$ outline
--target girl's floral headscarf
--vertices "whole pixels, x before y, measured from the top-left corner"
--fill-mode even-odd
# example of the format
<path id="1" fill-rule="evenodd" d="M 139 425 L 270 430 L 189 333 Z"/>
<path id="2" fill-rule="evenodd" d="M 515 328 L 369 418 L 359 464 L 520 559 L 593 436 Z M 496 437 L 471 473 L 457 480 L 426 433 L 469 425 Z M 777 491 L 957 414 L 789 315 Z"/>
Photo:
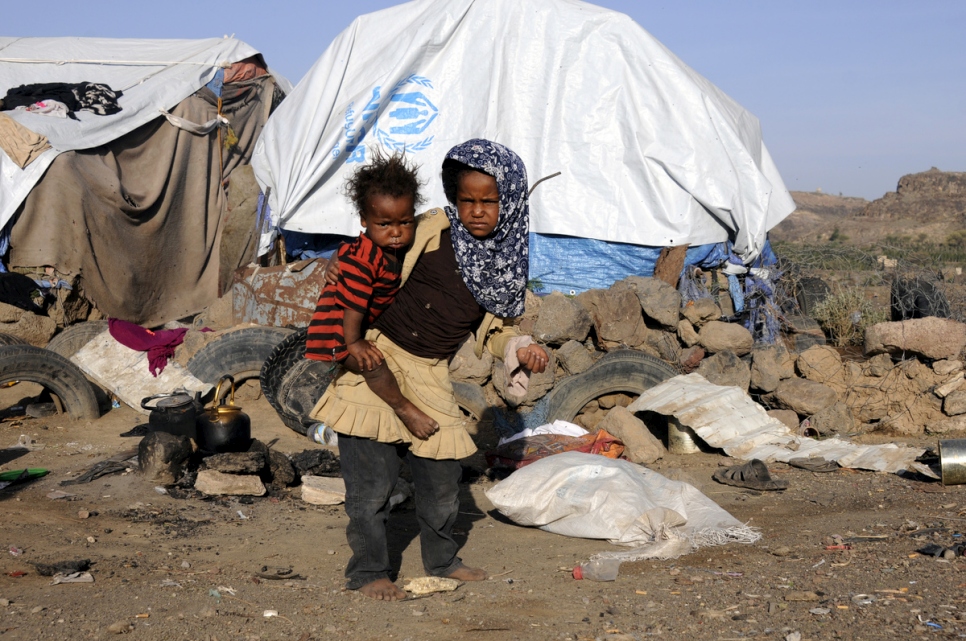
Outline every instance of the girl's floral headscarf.
<path id="1" fill-rule="evenodd" d="M 451 224 L 452 245 L 465 283 L 479 304 L 487 311 L 501 317 L 515 317 L 523 314 L 529 271 L 528 247 L 529 239 L 529 211 L 527 178 L 524 164 L 517 154 L 501 144 L 482 139 L 473 139 L 453 147 L 446 155 L 446 160 L 452 160 L 489 175 L 496 179 L 499 195 L 499 218 L 494 232 L 485 239 L 477 239 L 461 224 L 457 210 L 453 203 L 445 209 Z"/>

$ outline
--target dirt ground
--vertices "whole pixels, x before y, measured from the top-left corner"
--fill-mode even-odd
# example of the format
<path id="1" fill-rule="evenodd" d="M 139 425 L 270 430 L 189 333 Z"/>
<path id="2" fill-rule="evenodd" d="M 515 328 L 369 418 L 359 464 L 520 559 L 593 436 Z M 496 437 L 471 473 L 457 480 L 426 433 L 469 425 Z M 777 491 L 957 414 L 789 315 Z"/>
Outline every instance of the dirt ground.
<path id="1" fill-rule="evenodd" d="M 0 449 L 2 469 L 48 468 L 47 477 L 0 490 L 0 637 L 7 639 L 109 639 L 122 633 L 144 640 L 344 639 L 570 639 L 864 639 L 966 636 L 966 560 L 929 558 L 915 552 L 927 542 L 953 546 L 966 528 L 966 489 L 894 475 L 843 470 L 819 475 L 775 463 L 772 476 L 791 482 L 788 491 L 761 494 L 720 485 L 710 479 L 717 465 L 734 462 L 716 454 L 671 455 L 654 465 L 658 472 L 680 474 L 737 517 L 762 531 L 761 542 L 702 549 L 676 560 L 625 563 L 616 582 L 574 581 L 569 569 L 594 553 L 613 548 L 605 542 L 573 539 L 511 524 L 496 512 L 483 494 L 492 483 L 484 477 L 463 487 L 458 533 L 465 543 L 461 555 L 468 564 L 485 568 L 492 578 L 450 592 L 394 603 L 374 602 L 344 588 L 343 570 L 350 554 L 343 534 L 347 520 L 341 507 L 315 507 L 301 501 L 298 488 L 260 498 L 178 498 L 160 492 L 133 472 L 102 477 L 87 484 L 59 486 L 100 460 L 136 447 L 138 439 L 118 436 L 145 419 L 124 406 L 93 422 L 7 417 L 0 425 L 0 446 L 9 448 L 25 433 L 45 447 L 35 451 Z M 237 397 L 253 422 L 253 435 L 263 441 L 279 438 L 276 448 L 289 454 L 317 446 L 283 426 L 267 403 L 246 386 Z M 415 517 L 409 502 L 391 515 L 392 548 L 400 583 L 422 574 Z M 53 585 L 30 564 L 90 558 L 94 583 Z M 263 568 L 291 568 L 301 579 L 271 580 L 253 578 Z M 0 409 L 15 406 L 25 393 L 18 385 L 0 393 Z M 56 489 L 71 493 L 69 498 L 47 498 Z"/>

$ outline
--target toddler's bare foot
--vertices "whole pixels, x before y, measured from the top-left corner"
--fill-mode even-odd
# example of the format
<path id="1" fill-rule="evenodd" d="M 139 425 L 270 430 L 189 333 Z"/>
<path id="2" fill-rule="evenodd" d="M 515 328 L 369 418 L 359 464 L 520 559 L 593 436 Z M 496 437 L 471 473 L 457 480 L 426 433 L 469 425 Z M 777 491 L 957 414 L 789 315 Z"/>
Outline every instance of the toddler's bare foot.
<path id="1" fill-rule="evenodd" d="M 411 403 L 409 403 L 404 406 L 396 410 L 396 414 L 410 432 L 417 438 L 422 440 L 426 440 L 436 433 L 439 429 L 438 423 Z"/>
<path id="2" fill-rule="evenodd" d="M 359 587 L 359 591 L 366 596 L 377 600 L 394 601 L 406 599 L 407 595 L 404 591 L 399 588 L 387 578 L 381 578 Z"/>
<path id="3" fill-rule="evenodd" d="M 488 575 L 486 571 L 480 568 L 473 568 L 466 566 L 461 566 L 447 576 L 447 578 L 452 578 L 461 581 L 481 581 L 487 579 Z"/>

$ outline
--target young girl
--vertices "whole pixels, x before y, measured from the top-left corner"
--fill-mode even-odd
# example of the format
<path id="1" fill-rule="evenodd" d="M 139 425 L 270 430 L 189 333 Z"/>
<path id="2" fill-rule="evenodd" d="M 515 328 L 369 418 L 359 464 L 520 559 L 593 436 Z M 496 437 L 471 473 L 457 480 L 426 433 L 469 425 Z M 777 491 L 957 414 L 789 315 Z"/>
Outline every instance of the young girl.
<path id="1" fill-rule="evenodd" d="M 413 477 L 423 565 L 427 574 L 469 581 L 486 579 L 486 571 L 465 566 L 457 555 L 459 547 L 451 534 L 459 511 L 458 484 L 461 474 L 460 460 L 476 450 L 454 395 L 447 364 L 467 335 L 476 332 L 476 352 L 479 357 L 485 344 L 491 353 L 507 362 L 515 356 L 524 370 L 539 373 L 547 367 L 547 353 L 499 319 L 523 314 L 528 272 L 528 195 L 525 168 L 518 155 L 498 143 L 476 139 L 450 149 L 443 166 L 443 184 L 451 206 L 419 215 L 413 246 L 403 261 L 402 286 L 392 306 L 373 324 L 367 335 L 385 357 L 378 369 L 389 369 L 391 383 L 377 393 L 360 384 L 363 377 L 343 372 L 328 388 L 312 412 L 312 418 L 331 426 L 339 435 L 340 459 L 346 488 L 347 538 L 353 554 L 345 570 L 349 587 L 378 600 L 399 600 L 406 596 L 393 582 L 387 542 L 388 500 L 406 457 Z"/>
<path id="2" fill-rule="evenodd" d="M 406 162 L 401 153 L 386 157 L 377 151 L 371 163 L 358 169 L 347 181 L 349 197 L 358 209 L 364 231 L 356 240 L 342 244 L 336 255 L 342 269 L 336 282 L 326 284 L 321 293 L 316 310 L 309 325 L 305 356 L 309 359 L 342 363 L 349 371 L 365 374 L 370 386 L 378 393 L 387 373 L 378 367 L 383 363 L 383 355 L 377 347 L 363 338 L 366 329 L 389 306 L 399 288 L 402 257 L 413 241 L 415 228 L 415 206 L 419 199 L 419 184 L 416 168 Z"/>

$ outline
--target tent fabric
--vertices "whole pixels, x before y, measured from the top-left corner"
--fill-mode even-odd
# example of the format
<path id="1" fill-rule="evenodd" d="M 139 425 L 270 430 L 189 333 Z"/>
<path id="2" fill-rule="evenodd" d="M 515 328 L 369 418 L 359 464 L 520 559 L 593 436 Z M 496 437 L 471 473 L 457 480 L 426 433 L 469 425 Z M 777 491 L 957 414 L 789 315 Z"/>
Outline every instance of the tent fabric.
<path id="1" fill-rule="evenodd" d="M 698 245 L 733 240 L 735 251 L 749 263 L 763 247 L 766 233 L 795 207 L 766 148 L 757 119 L 689 67 L 626 15 L 573 0 L 417 0 L 358 18 L 334 40 L 268 123 L 253 160 L 257 177 L 283 230 L 355 236 L 359 224 L 341 190 L 345 177 L 368 158 L 370 147 L 407 151 L 422 168 L 429 205 L 445 202 L 438 174 L 444 154 L 453 145 L 474 137 L 497 140 L 519 153 L 533 181 L 560 171 L 561 175 L 539 185 L 531 200 L 531 232 L 651 246 Z"/>
<path id="2" fill-rule="evenodd" d="M 97 147 L 111 142 L 154 120 L 161 109 L 170 110 L 209 82 L 219 70 L 259 53 L 249 45 L 234 38 L 215 38 L 196 40 L 155 40 L 88 38 L 30 38 L 0 37 L 0 96 L 9 89 L 26 84 L 54 82 L 100 82 L 124 93 L 118 101 L 122 110 L 115 115 L 103 116 L 84 111 L 76 113 L 78 120 L 62 119 L 19 111 L 2 112 L 32 131 L 46 137 L 52 147 L 23 170 L 4 153 L 0 153 L 0 227 L 4 226 L 60 153 Z M 274 76 L 282 89 L 287 91 L 292 88 L 286 79 Z"/>
<path id="3" fill-rule="evenodd" d="M 238 142 L 220 154 L 228 134 L 196 135 L 174 126 L 156 112 L 152 121 L 117 139 L 92 149 L 65 152 L 53 160 L 43 180 L 32 189 L 11 232 L 10 265 L 20 267 L 53 266 L 62 273 L 81 273 L 84 293 L 106 315 L 151 327 L 198 312 L 218 297 L 219 245 L 226 200 L 220 177 L 230 177 L 233 168 L 249 161 L 256 140 L 269 115 L 275 84 L 270 75 L 224 86 L 221 110 Z M 208 122 L 218 114 L 217 98 L 206 88 L 183 100 L 170 111 L 176 116 L 195 123 Z"/>

